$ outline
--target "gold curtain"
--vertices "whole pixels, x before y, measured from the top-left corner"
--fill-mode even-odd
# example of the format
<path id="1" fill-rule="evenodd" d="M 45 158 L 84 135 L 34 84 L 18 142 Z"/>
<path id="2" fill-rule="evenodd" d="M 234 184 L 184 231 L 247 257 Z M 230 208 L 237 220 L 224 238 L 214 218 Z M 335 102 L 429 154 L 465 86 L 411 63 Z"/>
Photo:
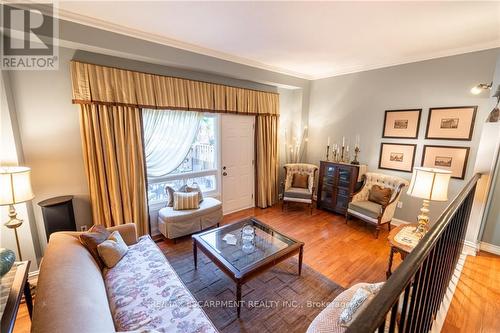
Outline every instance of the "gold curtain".
<path id="1" fill-rule="evenodd" d="M 95 224 L 102 224 L 108 227 L 132 222 L 136 224 L 138 234 L 143 235 L 149 233 L 149 227 L 146 194 L 146 185 L 142 136 L 142 125 L 140 109 L 132 107 L 83 104 L 80 107 L 80 118 L 83 152 L 89 186 L 92 209 L 93 220 Z"/>
<path id="2" fill-rule="evenodd" d="M 71 71 L 73 103 L 81 105 L 81 124 L 82 138 L 94 219 L 95 223 L 114 225 L 134 221 L 140 234 L 148 233 L 146 188 L 140 108 L 187 110 L 207 112 L 232 113 L 257 116 L 256 137 L 257 167 L 257 206 L 264 208 L 277 202 L 278 184 L 278 150 L 277 139 L 279 108 L 279 94 L 179 78 L 151 74 L 85 63 L 71 60 Z"/>
<path id="3" fill-rule="evenodd" d="M 157 75 L 73 61 L 71 67 L 73 102 L 77 104 L 98 104 L 117 105 L 158 109 L 193 110 L 191 111 L 234 113 L 249 115 L 266 115 L 279 116 L 279 95 L 275 93 L 241 88 L 193 80 Z"/>
<path id="4" fill-rule="evenodd" d="M 271 206 L 277 202 L 278 198 L 278 167 L 279 163 L 278 158 L 278 118 L 270 116 L 256 116 L 256 140 L 257 162 L 257 207 L 264 208 Z"/>

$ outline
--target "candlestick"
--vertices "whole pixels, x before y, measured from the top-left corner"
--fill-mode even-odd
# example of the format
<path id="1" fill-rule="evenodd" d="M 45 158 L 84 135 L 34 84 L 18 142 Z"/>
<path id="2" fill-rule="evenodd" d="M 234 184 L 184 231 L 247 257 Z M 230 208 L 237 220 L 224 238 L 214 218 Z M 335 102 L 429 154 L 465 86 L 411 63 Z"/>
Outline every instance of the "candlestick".
<path id="1" fill-rule="evenodd" d="M 329 161 L 329 154 L 330 146 L 328 143 L 326 151 L 326 160 Z"/>
<path id="2" fill-rule="evenodd" d="M 344 153 L 345 148 L 344 145 L 341 147 L 341 151 L 340 160 L 342 163 L 344 160 L 344 155 L 345 151 Z"/>
<path id="3" fill-rule="evenodd" d="M 358 155 L 360 151 L 359 147 L 357 147 L 354 149 L 354 153 L 355 152 L 353 161 L 350 163 L 354 165 L 358 165 L 360 164 L 358 160 Z"/>

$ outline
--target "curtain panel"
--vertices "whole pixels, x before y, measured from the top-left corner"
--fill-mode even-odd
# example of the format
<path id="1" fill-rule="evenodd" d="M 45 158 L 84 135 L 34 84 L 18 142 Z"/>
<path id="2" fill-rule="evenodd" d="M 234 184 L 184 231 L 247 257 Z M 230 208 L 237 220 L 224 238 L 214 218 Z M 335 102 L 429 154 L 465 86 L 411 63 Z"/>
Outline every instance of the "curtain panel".
<path id="1" fill-rule="evenodd" d="M 160 109 L 201 111 L 205 112 L 236 113 L 250 115 L 260 115 L 279 116 L 279 95 L 275 93 L 240 88 L 192 80 L 151 74 L 109 67 L 75 61 L 71 61 L 71 71 L 73 98 L 73 104 L 97 104 L 118 105 L 143 108 Z"/>
<path id="2" fill-rule="evenodd" d="M 274 205 L 278 200 L 278 167 L 279 163 L 278 158 L 278 118 L 269 116 L 256 116 L 256 144 L 257 160 L 256 167 L 257 175 L 256 179 L 257 185 L 257 190 L 256 203 L 259 208 L 265 208 Z"/>
<path id="3" fill-rule="evenodd" d="M 143 109 L 144 145 L 147 170 L 147 177 L 149 181 L 157 179 L 167 175 L 176 169 L 183 161 L 190 150 L 193 142 L 198 132 L 199 126 L 203 117 L 203 113 L 199 112 Z"/>
<path id="4" fill-rule="evenodd" d="M 93 220 L 94 224 L 102 224 L 108 227 L 132 222 L 136 224 L 138 235 L 149 234 L 149 225 L 146 192 L 146 183 L 142 136 L 141 109 L 122 106 L 92 105 L 84 104 L 80 106 L 80 118 L 83 153 L 89 187 Z"/>

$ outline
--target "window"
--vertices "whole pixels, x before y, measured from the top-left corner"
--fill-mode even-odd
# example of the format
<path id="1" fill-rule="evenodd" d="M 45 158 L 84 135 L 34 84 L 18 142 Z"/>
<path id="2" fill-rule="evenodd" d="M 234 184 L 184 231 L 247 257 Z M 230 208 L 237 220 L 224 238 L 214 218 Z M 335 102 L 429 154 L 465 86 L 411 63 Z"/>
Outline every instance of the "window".
<path id="1" fill-rule="evenodd" d="M 217 193 L 218 171 L 217 167 L 218 163 L 218 116 L 213 114 L 204 114 L 200 121 L 198 128 L 191 145 L 186 155 L 179 165 L 172 171 L 164 176 L 148 178 L 148 198 L 150 204 L 164 202 L 167 198 L 165 191 L 165 186 L 169 185 L 176 189 L 180 188 L 183 184 L 190 184 L 197 183 L 205 194 L 213 194 Z M 166 154 L 166 149 L 170 149 L 167 144 L 162 144 L 159 149 L 154 150 L 154 154 Z M 143 120 L 147 121 L 147 117 Z"/>

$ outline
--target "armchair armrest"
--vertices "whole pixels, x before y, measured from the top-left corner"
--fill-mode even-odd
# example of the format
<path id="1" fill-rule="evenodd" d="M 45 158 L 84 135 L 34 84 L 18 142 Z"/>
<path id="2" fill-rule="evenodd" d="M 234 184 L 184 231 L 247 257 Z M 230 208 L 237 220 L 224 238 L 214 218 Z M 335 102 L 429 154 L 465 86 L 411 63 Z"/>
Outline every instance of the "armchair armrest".
<path id="1" fill-rule="evenodd" d="M 363 175 L 361 180 L 362 184 L 358 189 L 353 192 L 353 196 L 362 191 L 364 188 L 366 184 L 366 177 L 367 176 Z"/>

